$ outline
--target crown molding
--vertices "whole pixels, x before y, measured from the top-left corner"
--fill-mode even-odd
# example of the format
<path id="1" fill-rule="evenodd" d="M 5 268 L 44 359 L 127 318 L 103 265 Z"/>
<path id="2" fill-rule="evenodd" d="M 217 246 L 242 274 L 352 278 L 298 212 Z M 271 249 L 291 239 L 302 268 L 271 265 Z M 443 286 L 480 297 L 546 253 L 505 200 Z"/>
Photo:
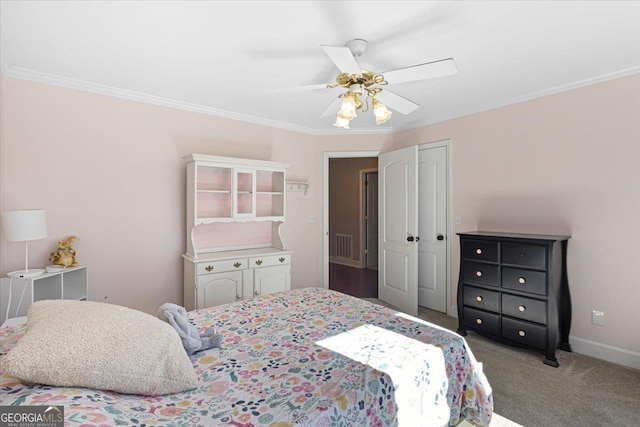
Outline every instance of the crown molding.
<path id="1" fill-rule="evenodd" d="M 5 76 L 72 89 L 109 96 L 183 110 L 251 123 L 295 132 L 316 135 L 319 130 L 249 115 L 175 100 L 152 95 L 85 81 L 17 67 L 10 67 L 2 70 Z"/>
<path id="2" fill-rule="evenodd" d="M 306 127 L 250 115 L 184 102 L 143 93 L 85 81 L 32 70 L 18 67 L 7 67 L 1 66 L 0 70 L 5 76 L 88 92 L 167 107 L 225 118 L 274 128 L 316 136 L 325 135 L 335 135 L 390 134 L 394 133 L 394 129 L 390 127 L 360 130 L 354 129 L 347 130 L 335 128 L 325 129 Z"/>
<path id="3" fill-rule="evenodd" d="M 395 129 L 395 132 L 402 132 L 459 118 L 523 102 L 564 92 L 575 89 L 635 74 L 640 73 L 640 66 L 635 66 L 620 70 L 581 80 L 530 93 L 522 96 L 512 98 L 505 101 L 488 104 L 480 108 L 457 115 L 453 115 L 433 122 L 423 121 L 406 126 L 401 128 Z"/>
<path id="4" fill-rule="evenodd" d="M 458 118 L 523 102 L 630 75 L 640 73 L 640 65 L 561 85 L 509 99 L 505 101 L 488 104 L 480 108 L 443 118 L 436 121 L 425 121 L 415 122 L 407 126 L 385 127 L 370 129 L 342 129 L 333 127 L 329 129 L 312 128 L 240 113 L 175 100 L 152 95 L 55 75 L 18 67 L 7 67 L 0 63 L 0 70 L 5 76 L 88 92 L 188 111 L 275 128 L 295 132 L 316 136 L 394 134 Z"/>

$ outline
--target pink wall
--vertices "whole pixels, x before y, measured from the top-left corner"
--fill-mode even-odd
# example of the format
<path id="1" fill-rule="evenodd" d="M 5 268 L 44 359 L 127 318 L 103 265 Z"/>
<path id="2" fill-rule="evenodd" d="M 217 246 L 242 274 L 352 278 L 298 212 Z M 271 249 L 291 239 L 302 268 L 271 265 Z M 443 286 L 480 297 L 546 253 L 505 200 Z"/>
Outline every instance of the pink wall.
<path id="1" fill-rule="evenodd" d="M 163 302 L 182 302 L 182 254 L 185 250 L 185 167 L 181 157 L 191 152 L 279 161 L 292 164 L 287 173 L 294 179 L 307 180 L 308 171 L 313 169 L 314 141 L 312 136 L 195 113 L 36 83 L 2 76 L 0 82 L 2 132 L 0 148 L 0 210 L 43 208 L 47 210 L 49 238 L 30 243 L 30 267 L 44 266 L 57 241 L 72 234 L 81 238 L 74 245 L 80 263 L 89 267 L 89 295 L 91 300 L 112 302 L 154 313 Z M 314 211 L 314 186 L 305 197 L 303 193 L 288 193 L 286 209 L 288 222 L 280 228 L 287 248 L 293 249 L 292 281 L 294 288 L 320 284 L 314 261 L 321 251 L 315 251 L 313 225 L 301 220 Z M 11 243 L 0 239 L 0 274 L 23 268 L 24 247 L 22 243 Z"/>
<path id="2" fill-rule="evenodd" d="M 81 263 L 89 266 L 90 300 L 105 300 L 152 312 L 162 303 L 182 301 L 182 254 L 185 249 L 185 177 L 181 157 L 191 152 L 289 162 L 288 179 L 310 182 L 309 193 L 287 193 L 287 221 L 281 229 L 286 246 L 293 250 L 292 287 L 321 286 L 323 269 L 322 198 L 323 153 L 342 151 L 382 151 L 451 138 L 453 214 L 463 217 L 455 232 L 477 229 L 570 234 L 568 267 L 574 310 L 572 336 L 640 353 L 640 310 L 636 309 L 640 288 L 634 269 L 639 259 L 637 245 L 640 240 L 640 169 L 637 165 L 640 154 L 640 74 L 392 135 L 314 136 L 0 76 L 0 209 L 47 208 L 49 238 L 30 244 L 30 265 L 44 265 L 57 240 L 73 233 L 82 239 L 74 245 Z M 0 240 L 0 274 L 23 267 L 23 245 Z M 604 310 L 606 327 L 590 325 L 591 309 Z M 458 242 L 453 239 L 452 274 L 455 286 L 458 274 Z M 306 222 L 309 215 L 315 216 L 315 223 Z"/>
<path id="3" fill-rule="evenodd" d="M 452 213 L 462 217 L 462 225 L 451 225 L 456 232 L 477 229 L 572 235 L 568 247 L 568 274 L 573 306 L 572 336 L 640 353 L 640 309 L 640 280 L 636 271 L 640 260 L 640 121 L 640 74 L 629 76 L 393 135 L 396 148 L 451 138 L 452 164 Z M 455 235 L 452 247 L 452 277 L 456 288 L 459 268 L 458 239 Z M 605 327 L 591 325 L 591 313 L 593 309 L 605 312 Z"/>

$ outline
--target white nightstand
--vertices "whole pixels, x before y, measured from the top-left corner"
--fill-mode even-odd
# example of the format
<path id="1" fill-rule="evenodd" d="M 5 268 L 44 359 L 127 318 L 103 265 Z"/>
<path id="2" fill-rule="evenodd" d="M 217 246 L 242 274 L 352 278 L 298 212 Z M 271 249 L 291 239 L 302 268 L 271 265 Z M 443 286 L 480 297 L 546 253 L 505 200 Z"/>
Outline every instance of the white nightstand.
<path id="1" fill-rule="evenodd" d="M 57 272 L 43 274 L 39 276 L 28 278 L 4 278 L 0 279 L 0 324 L 8 318 L 26 316 L 28 307 L 35 301 L 51 299 L 63 299 L 88 300 L 87 267 L 80 266 L 67 268 Z"/>

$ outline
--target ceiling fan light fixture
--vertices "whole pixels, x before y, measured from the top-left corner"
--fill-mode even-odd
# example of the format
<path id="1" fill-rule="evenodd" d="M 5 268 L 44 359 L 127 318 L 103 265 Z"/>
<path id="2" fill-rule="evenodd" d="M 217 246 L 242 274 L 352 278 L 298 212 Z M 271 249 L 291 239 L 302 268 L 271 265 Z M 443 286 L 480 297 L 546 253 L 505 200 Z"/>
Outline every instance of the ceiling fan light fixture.
<path id="1" fill-rule="evenodd" d="M 340 111 L 337 113 L 344 118 L 350 120 L 356 117 L 356 111 L 358 107 L 358 103 L 356 99 L 356 94 L 349 92 L 345 96 L 342 102 Z"/>
<path id="2" fill-rule="evenodd" d="M 335 128 L 336 127 L 347 129 L 350 129 L 349 125 L 351 120 L 343 116 L 341 116 L 340 111 L 337 115 L 336 121 L 334 124 Z"/>
<path id="3" fill-rule="evenodd" d="M 310 85 L 268 91 L 269 93 L 292 92 L 303 90 L 329 89 L 340 88 L 346 91 L 333 100 L 319 117 L 326 118 L 340 103 L 340 108 L 334 126 L 349 129 L 350 121 L 356 117 L 359 110 L 365 112 L 373 110 L 377 125 L 385 123 L 391 118 L 392 113 L 387 106 L 399 113 L 405 115 L 409 114 L 416 110 L 420 105 L 383 87 L 389 84 L 396 84 L 452 75 L 458 72 L 453 58 L 448 58 L 377 73 L 374 66 L 358 61 L 369 45 L 365 39 L 354 39 L 347 42 L 345 46 L 320 45 L 322 49 L 338 69 L 340 73 L 332 83 Z M 384 99 L 385 105 L 377 100 L 376 95 Z"/>
<path id="4" fill-rule="evenodd" d="M 388 121 L 391 117 L 392 113 L 388 110 L 386 106 L 375 98 L 373 98 L 372 105 L 373 111 L 376 118 L 376 123 L 379 125 L 384 123 Z"/>

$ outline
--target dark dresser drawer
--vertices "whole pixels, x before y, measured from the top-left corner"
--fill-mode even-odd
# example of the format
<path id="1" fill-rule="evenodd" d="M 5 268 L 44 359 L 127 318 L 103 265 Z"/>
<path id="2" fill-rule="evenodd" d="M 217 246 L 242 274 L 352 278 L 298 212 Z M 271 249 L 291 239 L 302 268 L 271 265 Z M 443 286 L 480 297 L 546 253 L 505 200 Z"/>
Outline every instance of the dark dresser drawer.
<path id="1" fill-rule="evenodd" d="M 529 346 L 545 354 L 544 364 L 559 367 L 556 355 L 556 349 L 571 351 L 569 336 L 571 325 L 571 302 L 566 269 L 566 255 L 569 236 L 560 236 L 484 231 L 458 233 L 460 237 L 460 268 L 457 293 L 458 333 L 465 337 L 467 328 L 482 333 L 488 338 L 515 346 Z"/>
<path id="2" fill-rule="evenodd" d="M 502 296 L 502 314 L 521 319 L 543 324 L 547 323 L 547 302 L 534 299 L 503 293 Z"/>
<path id="3" fill-rule="evenodd" d="M 464 310 L 464 318 L 465 326 L 471 329 L 480 331 L 499 336 L 500 334 L 500 315 L 489 313 L 465 307 Z"/>
<path id="4" fill-rule="evenodd" d="M 509 243 L 503 242 L 501 245 L 501 262 L 504 264 L 509 264 L 541 269 L 546 269 L 546 260 L 547 254 L 545 246 L 527 244 Z"/>
<path id="5" fill-rule="evenodd" d="M 496 265 L 487 264 L 476 262 L 465 262 L 463 268 L 463 273 L 464 281 L 468 283 L 477 283 L 494 286 L 498 286 L 498 266 Z"/>
<path id="6" fill-rule="evenodd" d="M 463 250 L 463 257 L 466 259 L 483 261 L 498 262 L 498 243 L 496 242 L 477 240 L 469 240 L 465 242 Z"/>
<path id="7" fill-rule="evenodd" d="M 499 312 L 500 292 L 492 291 L 486 289 L 469 286 L 465 286 L 464 295 L 464 305 L 495 312 Z"/>
<path id="8" fill-rule="evenodd" d="M 506 267 L 502 267 L 501 283 L 501 287 L 515 290 L 542 295 L 547 295 L 547 273 L 543 272 Z"/>
<path id="9" fill-rule="evenodd" d="M 547 344 L 546 339 L 547 330 L 545 326 L 536 325 L 528 322 L 502 317 L 502 337 L 506 339 L 537 348 L 546 348 Z"/>

